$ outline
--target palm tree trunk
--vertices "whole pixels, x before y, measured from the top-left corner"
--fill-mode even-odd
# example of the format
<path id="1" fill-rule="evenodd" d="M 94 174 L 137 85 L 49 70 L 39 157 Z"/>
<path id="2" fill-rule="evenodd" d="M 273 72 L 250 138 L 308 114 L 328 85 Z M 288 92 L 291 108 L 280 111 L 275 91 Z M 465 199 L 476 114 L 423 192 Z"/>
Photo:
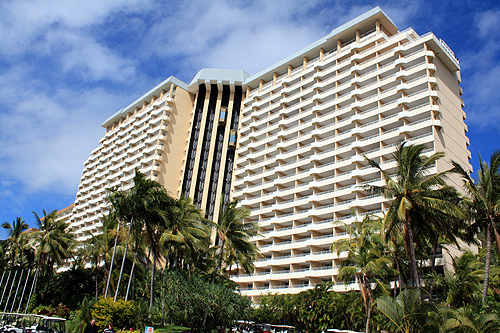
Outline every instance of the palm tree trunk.
<path id="1" fill-rule="evenodd" d="M 223 252 L 225 244 L 225 241 L 222 241 L 221 246 L 221 250 L 218 257 L 217 262 L 212 278 L 211 284 L 212 286 L 215 282 L 215 278 L 216 280 L 217 273 L 220 267 L 222 262 Z M 208 314 L 208 310 L 205 310 L 203 321 L 203 324 L 201 325 L 205 326 Z"/>
<path id="2" fill-rule="evenodd" d="M 6 310 L 8 306 L 10 298 L 11 298 L 12 290 L 15 284 L 16 276 L 17 278 L 17 271 L 18 273 L 17 269 L 14 274 L 14 276 L 11 284 L 10 289 L 7 295 L 7 300 L 6 298 L 5 306 L 3 312 L 6 312 Z"/>
<path id="3" fill-rule="evenodd" d="M 22 293 L 20 298 L 18 307 L 17 308 L 16 313 L 19 313 L 22 303 L 22 301 L 24 297 L 25 292 L 28 282 L 30 274 L 30 270 L 28 268 L 28 270 L 25 282 Z"/>
<path id="4" fill-rule="evenodd" d="M 32 286 L 30 292 L 27 303 L 24 313 L 25 315 L 27 312 L 28 308 L 31 298 L 33 294 L 36 289 L 37 282 L 40 269 L 40 267 L 37 267 L 37 269 L 34 275 Z"/>
<path id="5" fill-rule="evenodd" d="M 11 308 L 9 312 L 12 312 L 14 307 L 18 292 L 21 284 L 22 278 L 24 274 L 24 270 L 21 270 L 21 274 L 17 283 L 16 291 L 13 298 Z"/>
<path id="6" fill-rule="evenodd" d="M 4 285 L 3 284 L 3 282 L 5 274 L 5 270 L 3 270 L 2 277 L 0 281 L 0 286 Z M 0 303 L 1 305 L 1 301 Z"/>
<path id="7" fill-rule="evenodd" d="M 436 262 L 437 252 L 439 241 L 439 239 L 436 235 L 436 239 L 434 243 L 433 248 L 431 260 L 431 272 L 433 273 L 435 272 Z M 434 279 L 433 279 L 430 286 L 429 291 L 430 296 L 432 297 L 434 286 Z"/>
<path id="8" fill-rule="evenodd" d="M 152 253 L 152 268 L 150 286 L 150 304 L 149 302 L 150 309 L 153 305 L 154 293 L 154 277 L 156 264 L 156 260 L 155 253 Z"/>
<path id="9" fill-rule="evenodd" d="M 127 237 L 126 244 L 122 261 L 119 277 L 114 298 L 114 302 L 116 302 L 119 291 L 120 284 L 122 276 L 127 253 L 132 226 L 133 222 L 133 218 L 132 218 L 130 223 Z"/>
<path id="10" fill-rule="evenodd" d="M 491 257 L 491 232 L 492 222 L 491 224 L 492 219 L 493 218 L 489 217 L 489 221 L 487 222 L 486 243 L 486 249 L 485 270 L 485 275 L 483 287 L 482 303 L 484 304 L 487 294 L 488 287 L 489 283 L 490 263 Z"/>
<path id="11" fill-rule="evenodd" d="M 406 215 L 405 222 L 408 234 L 408 244 L 410 255 L 411 269 L 413 286 L 417 288 L 420 288 L 420 283 L 418 274 L 418 270 L 416 260 L 415 254 L 414 243 L 413 232 L 409 215 L 408 211 L 407 210 Z"/>
<path id="12" fill-rule="evenodd" d="M 117 229 L 116 234 L 113 251 L 112 259 L 110 265 L 107 282 L 106 286 L 105 293 L 104 297 L 107 298 L 111 275 L 113 267 L 114 260 L 116 251 L 117 243 L 119 235 L 120 223 L 117 223 Z"/>
<path id="13" fill-rule="evenodd" d="M 398 273 L 398 277 L 399 291 L 400 293 L 402 290 L 402 280 L 400 267 L 399 262 L 399 258 L 397 248 L 395 250 L 395 255 L 396 269 Z M 394 298 L 396 297 L 396 293 L 394 293 Z"/>
<path id="14" fill-rule="evenodd" d="M 222 261 L 224 247 L 225 245 L 225 241 L 223 240 L 221 244 L 221 250 L 220 252 L 217 260 L 217 264 L 214 271 L 211 283 L 212 285 L 215 283 L 215 279 L 219 269 L 220 269 Z"/>
<path id="15" fill-rule="evenodd" d="M 133 265 L 132 263 L 131 273 L 130 275 L 126 293 L 125 300 L 126 302 L 128 299 L 129 291 L 132 279 L 133 279 L 136 262 L 134 257 Z"/>
<path id="16" fill-rule="evenodd" d="M 435 272 L 436 263 L 437 251 L 439 243 L 439 239 L 437 236 L 436 239 L 433 245 L 432 255 L 431 260 L 431 272 Z"/>
<path id="17" fill-rule="evenodd" d="M 12 273 L 12 270 L 9 270 L 9 273 L 7 278 L 6 283 L 4 286 L 3 293 L 2 291 L 2 296 L 0 300 L 0 304 L 4 303 L 3 302 L 4 296 L 7 288 L 11 273 Z"/>
<path id="18" fill-rule="evenodd" d="M 369 304 L 367 292 L 368 288 L 367 286 L 366 279 L 364 276 L 358 276 L 357 279 L 360 289 L 361 296 L 364 304 L 365 310 L 366 316 L 367 314 L 367 319 L 365 329 L 365 333 L 369 333 L 369 315 L 370 317 L 369 308 Z"/>
<path id="19" fill-rule="evenodd" d="M 95 275 L 95 298 L 97 302 L 98 299 L 98 277 L 96 273 Z"/>
<path id="20" fill-rule="evenodd" d="M 368 281 L 367 280 L 366 286 L 368 297 L 367 317 L 366 324 L 365 333 L 369 333 L 370 329 L 369 330 L 370 325 L 371 313 L 371 306 L 373 302 L 372 297 L 371 291 L 371 287 Z"/>

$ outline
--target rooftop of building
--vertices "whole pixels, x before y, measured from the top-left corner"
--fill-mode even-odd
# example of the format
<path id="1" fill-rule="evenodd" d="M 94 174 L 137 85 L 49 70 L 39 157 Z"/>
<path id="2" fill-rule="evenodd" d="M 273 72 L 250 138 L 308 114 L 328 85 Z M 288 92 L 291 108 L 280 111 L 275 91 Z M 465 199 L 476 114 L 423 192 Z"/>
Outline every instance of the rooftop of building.
<path id="1" fill-rule="evenodd" d="M 242 70 L 204 68 L 200 70 L 188 84 L 175 77 L 171 76 L 127 106 L 116 112 L 103 123 L 101 127 L 107 127 L 151 100 L 152 96 L 159 95 L 162 90 L 168 91 L 173 84 L 193 93 L 197 91 L 200 84 L 217 84 L 221 89 L 223 85 L 229 85 L 232 89 L 236 85 L 246 86 L 252 88 L 257 88 L 261 81 L 271 81 L 276 72 L 280 75 L 287 72 L 289 66 L 296 67 L 302 65 L 304 58 L 312 59 L 318 56 L 320 49 L 329 50 L 335 49 L 339 40 L 344 43 L 356 38 L 356 31 L 362 34 L 373 30 L 378 20 L 390 37 L 398 32 L 398 28 L 381 8 L 377 6 L 333 30 L 327 35 L 314 42 L 300 50 L 255 74 L 251 75 Z M 455 69 L 459 69 L 458 59 L 450 57 L 448 53 L 452 53 L 443 41 L 432 38 L 430 45 L 439 54 L 439 49 L 444 49 L 447 56 L 443 57 L 446 64 Z"/>
<path id="2" fill-rule="evenodd" d="M 274 72 L 283 73 L 287 71 L 289 64 L 295 67 L 302 64 L 304 57 L 311 59 L 318 56 L 320 48 L 331 49 L 335 48 L 339 39 L 345 42 L 356 37 L 356 31 L 358 30 L 362 33 L 374 28 L 376 20 L 379 20 L 382 25 L 392 34 L 397 33 L 398 29 L 391 19 L 385 13 L 379 6 L 378 6 L 361 15 L 333 30 L 329 34 L 310 44 L 304 48 L 259 72 L 251 76 L 245 81 L 245 85 L 253 87 L 257 86 L 261 80 L 267 81 L 272 79 Z"/>

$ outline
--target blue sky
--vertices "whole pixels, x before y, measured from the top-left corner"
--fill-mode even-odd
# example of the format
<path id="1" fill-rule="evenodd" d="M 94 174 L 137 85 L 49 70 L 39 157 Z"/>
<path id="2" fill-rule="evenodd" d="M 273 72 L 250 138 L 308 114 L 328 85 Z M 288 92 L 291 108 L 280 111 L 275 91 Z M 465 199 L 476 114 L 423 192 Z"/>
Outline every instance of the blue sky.
<path id="1" fill-rule="evenodd" d="M 353 1 L 274 1 L 268 0 L 246 1 L 180 1 L 116 0 L 101 1 L 5 0 L 0 2 L 0 39 L 2 43 L 0 50 L 0 222 L 12 222 L 18 215 L 31 225 L 35 224 L 32 211 L 42 215 L 42 209 L 49 211 L 63 208 L 73 203 L 83 168 L 83 163 L 104 133 L 100 125 L 108 117 L 172 74 L 188 83 L 199 69 L 206 67 L 241 69 L 253 74 L 318 39 L 349 20 L 378 5 L 391 17 L 401 31 L 411 26 L 420 34 L 431 31 L 448 44 L 460 60 L 472 159 L 473 166 L 477 169 L 479 152 L 486 159 L 494 149 L 500 148 L 500 4 L 496 1 Z M 7 237 L 0 229 L 0 240 Z"/>

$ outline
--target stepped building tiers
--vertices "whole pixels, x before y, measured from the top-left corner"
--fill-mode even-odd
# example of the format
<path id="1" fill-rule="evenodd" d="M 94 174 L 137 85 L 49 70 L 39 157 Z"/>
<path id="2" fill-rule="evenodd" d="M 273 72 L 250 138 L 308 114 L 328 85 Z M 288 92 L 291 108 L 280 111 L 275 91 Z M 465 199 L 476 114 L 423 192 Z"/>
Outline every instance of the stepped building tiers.
<path id="1" fill-rule="evenodd" d="M 383 11 L 377 7 L 334 30 L 330 34 L 283 60 L 252 76 L 238 70 L 202 69 L 189 84 L 171 77 L 105 121 L 106 134 L 86 162 L 70 220 L 70 228 L 82 240 L 100 231 L 100 218 L 109 210 L 105 190 L 112 187 L 126 189 L 132 186 L 135 168 L 160 182 L 172 196 L 189 195 L 210 220 L 217 220 L 221 200 L 239 199 L 241 205 L 251 209 L 249 220 L 258 221 L 263 233 L 253 240 L 262 254 L 252 275 L 232 275 L 243 293 L 258 299 L 260 294 L 270 292 L 297 293 L 325 280 L 338 282 L 333 289 L 339 291 L 354 288 L 355 284 L 345 285 L 337 279 L 338 268 L 344 258 L 329 250 L 330 244 L 347 235 L 341 231 L 339 220 L 348 223 L 367 214 L 380 214 L 388 208 L 390 201 L 362 190 L 364 184 L 383 184 L 380 172 L 368 165 L 364 156 L 374 159 L 391 175 L 396 165 L 391 155 L 400 140 L 426 145 L 428 154 L 443 150 L 447 158 L 434 166 L 433 173 L 449 169 L 449 160 L 454 159 L 470 169 L 467 133 L 461 96 L 459 62 L 446 44 L 431 33 L 419 36 L 412 28 L 400 31 Z M 444 265 L 447 258 L 440 258 L 439 264 Z"/>

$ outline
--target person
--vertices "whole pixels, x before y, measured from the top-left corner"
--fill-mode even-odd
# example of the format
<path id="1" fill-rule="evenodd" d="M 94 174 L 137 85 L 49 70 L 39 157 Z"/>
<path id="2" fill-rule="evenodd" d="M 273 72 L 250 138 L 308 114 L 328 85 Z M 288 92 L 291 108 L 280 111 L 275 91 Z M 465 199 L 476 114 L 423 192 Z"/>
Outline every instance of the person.
<path id="1" fill-rule="evenodd" d="M 109 324 L 108 327 L 109 328 L 104 329 L 103 333 L 115 333 L 115 331 L 113 327 L 113 324 Z"/>
<path id="2" fill-rule="evenodd" d="M 90 324 L 87 325 L 84 331 L 84 333 L 98 333 L 98 330 L 96 324 L 96 320 L 94 319 L 92 319 L 90 323 Z"/>

